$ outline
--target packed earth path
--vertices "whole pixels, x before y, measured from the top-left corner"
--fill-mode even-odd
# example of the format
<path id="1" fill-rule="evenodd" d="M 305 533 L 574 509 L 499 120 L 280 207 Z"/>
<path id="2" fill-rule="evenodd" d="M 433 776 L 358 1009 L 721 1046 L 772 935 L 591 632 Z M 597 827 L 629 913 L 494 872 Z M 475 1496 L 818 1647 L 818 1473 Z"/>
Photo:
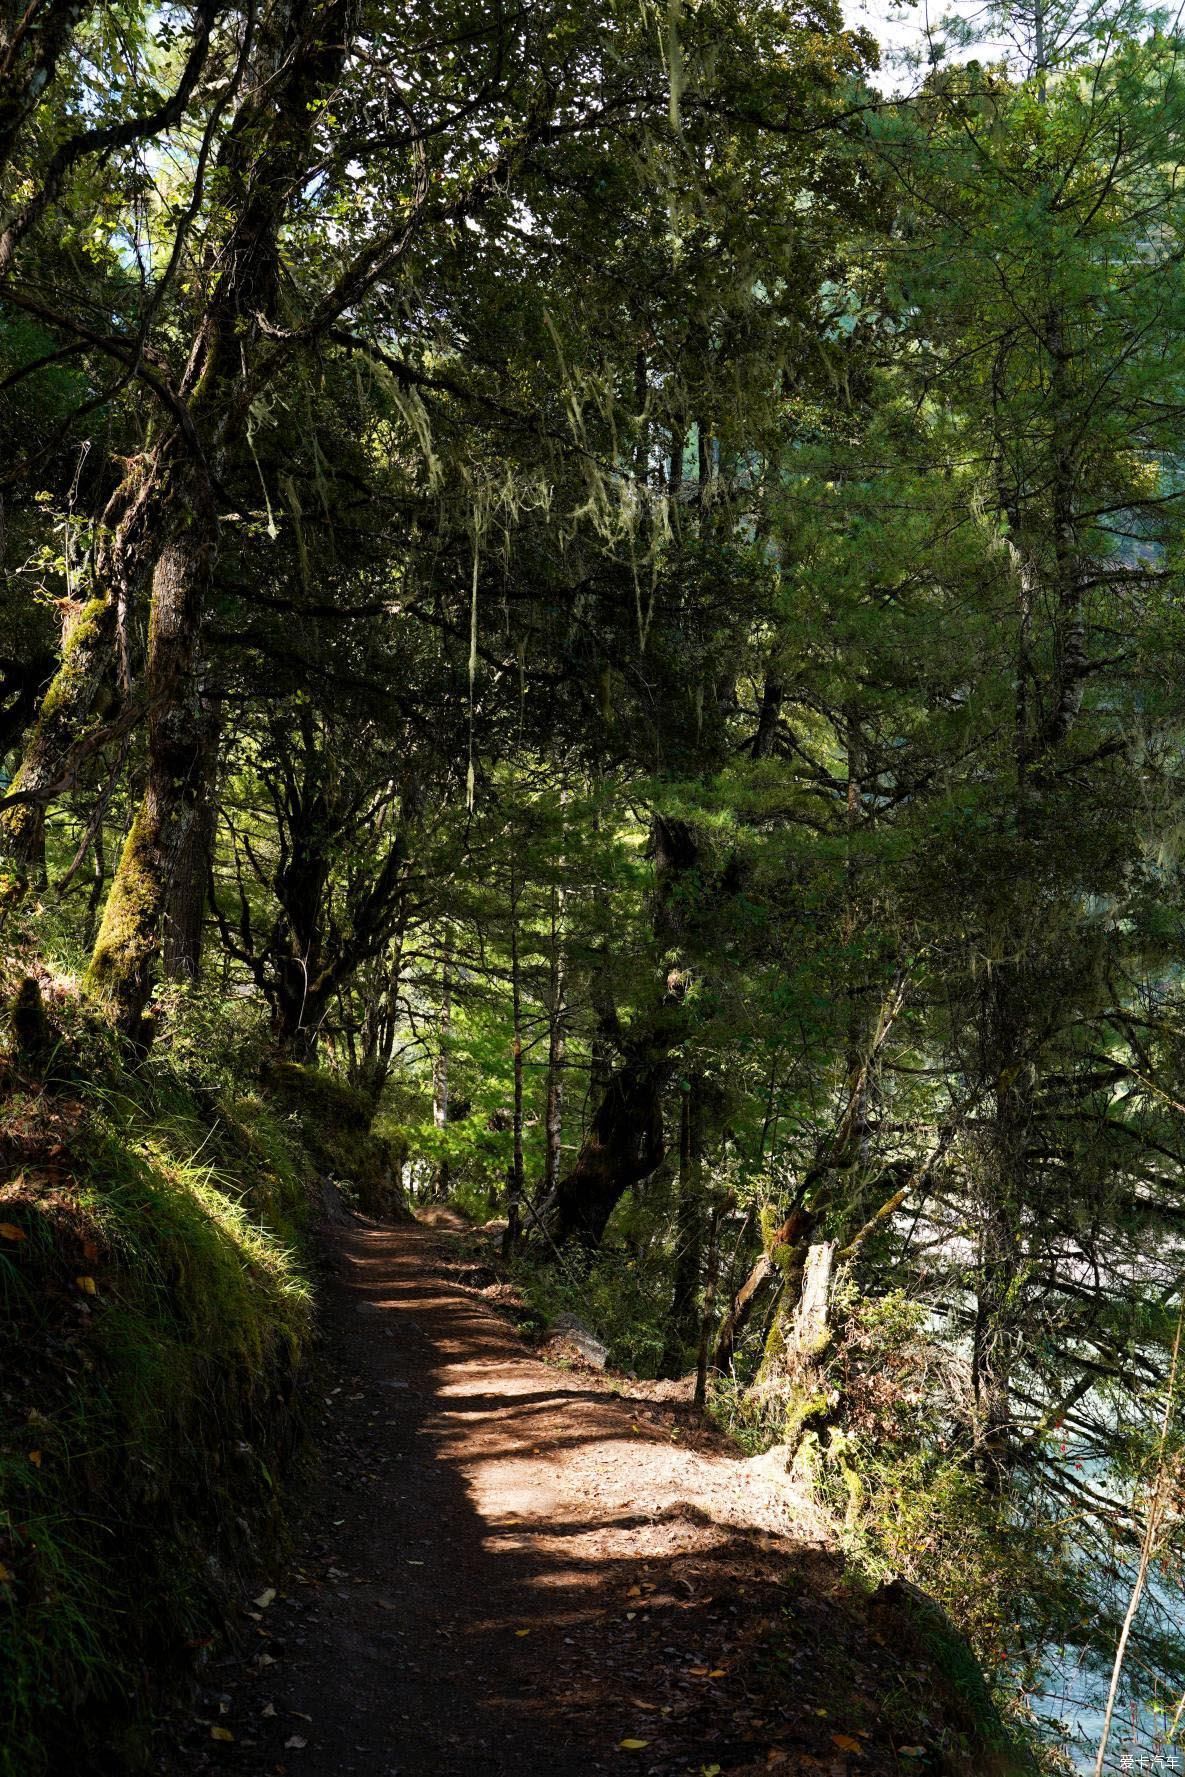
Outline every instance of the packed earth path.
<path id="1" fill-rule="evenodd" d="M 817 1522 L 775 1458 L 743 1459 L 667 1386 L 628 1383 L 532 1354 L 512 1324 L 480 1297 L 481 1278 L 453 1232 L 350 1218 L 334 1232 L 335 1260 L 324 1290 L 326 1362 L 319 1476 L 301 1542 L 286 1567 L 243 1602 L 243 1631 L 232 1650 L 210 1657 L 191 1713 L 162 1730 L 159 1768 L 175 1776 L 218 1770 L 247 1777 L 580 1777 L 600 1771 L 861 1773 L 946 1770 L 926 1681 L 850 1590 Z"/>

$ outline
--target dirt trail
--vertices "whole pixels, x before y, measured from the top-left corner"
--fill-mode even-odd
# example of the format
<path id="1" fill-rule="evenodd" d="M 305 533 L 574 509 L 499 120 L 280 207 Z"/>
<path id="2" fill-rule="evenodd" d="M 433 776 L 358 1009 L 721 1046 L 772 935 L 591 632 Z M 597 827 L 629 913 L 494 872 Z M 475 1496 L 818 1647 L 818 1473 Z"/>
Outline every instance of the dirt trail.
<path id="1" fill-rule="evenodd" d="M 817 1548 L 819 1529 L 773 1470 L 712 1448 L 682 1448 L 688 1434 L 658 1408 L 618 1396 L 603 1379 L 534 1360 L 512 1328 L 472 1294 L 447 1281 L 439 1233 L 356 1221 L 341 1232 L 338 1276 L 324 1296 L 330 1364 L 321 1477 L 306 1541 L 263 1604 L 247 1604 L 247 1648 L 207 1669 L 205 1695 L 161 1769 L 320 1777 L 582 1777 L 597 1771 L 872 1771 L 920 1769 L 912 1759 L 899 1763 L 877 1696 L 902 1684 L 843 1601 L 834 1563 Z M 859 1734 L 860 1753 L 843 1753 L 833 1734 Z M 846 1693 L 835 1708 L 836 1658 Z"/>

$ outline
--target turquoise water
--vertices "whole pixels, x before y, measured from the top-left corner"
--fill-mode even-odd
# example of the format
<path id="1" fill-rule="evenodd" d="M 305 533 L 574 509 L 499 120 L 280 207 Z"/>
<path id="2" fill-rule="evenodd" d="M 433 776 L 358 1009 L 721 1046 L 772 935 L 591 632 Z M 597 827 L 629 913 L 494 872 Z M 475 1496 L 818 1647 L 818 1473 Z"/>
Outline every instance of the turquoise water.
<path id="1" fill-rule="evenodd" d="M 1093 1773 L 1102 1729 L 1108 1680 L 1076 1664 L 1069 1649 L 1065 1657 L 1050 1671 L 1044 1696 L 1032 1699 L 1035 1711 L 1049 1722 L 1053 1741 L 1067 1753 L 1079 1773 Z M 1153 1707 L 1151 1699 L 1122 1696 L 1113 1715 L 1106 1769 L 1126 1777 L 1185 1777 L 1185 1752 L 1177 1735 L 1168 1743 L 1178 1699 L 1170 1699 L 1160 1708 Z M 1128 1674 L 1138 1677 L 1138 1664 L 1133 1662 Z M 1185 1709 L 1177 1729 L 1185 1731 Z"/>

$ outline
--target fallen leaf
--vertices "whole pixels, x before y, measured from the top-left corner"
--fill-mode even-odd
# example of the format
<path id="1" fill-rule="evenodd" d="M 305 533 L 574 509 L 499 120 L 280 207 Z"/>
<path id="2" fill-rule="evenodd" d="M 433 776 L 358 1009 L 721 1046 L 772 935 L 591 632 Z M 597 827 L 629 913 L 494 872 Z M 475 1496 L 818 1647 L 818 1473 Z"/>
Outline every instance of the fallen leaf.
<path id="1" fill-rule="evenodd" d="M 0 1237 L 12 1242 L 19 1242 L 28 1239 L 26 1231 L 12 1222 L 0 1222 Z"/>
<path id="2" fill-rule="evenodd" d="M 709 1670 L 708 1677 L 711 1679 L 717 1679 L 726 1676 L 726 1669 L 720 1668 Z"/>
<path id="3" fill-rule="evenodd" d="M 258 1608 L 262 1610 L 267 1608 L 274 1600 L 276 1596 L 276 1591 L 274 1587 L 269 1587 L 253 1601 Z"/>
<path id="4" fill-rule="evenodd" d="M 640 1597 L 642 1590 L 640 1586 L 634 1585 L 629 1588 L 627 1596 L 632 1597 Z"/>
<path id="5" fill-rule="evenodd" d="M 515 1633 L 517 1637 L 521 1638 L 529 1635 L 531 1631 L 529 1628 L 524 1628 L 516 1631 Z"/>
<path id="6" fill-rule="evenodd" d="M 285 1749 L 302 1749 L 307 1746 L 307 1742 L 306 1738 L 296 1735 L 292 1735 L 285 1743 Z"/>
<path id="7" fill-rule="evenodd" d="M 831 1738 L 833 1743 L 839 1750 L 859 1755 L 863 1753 L 863 1748 L 857 1739 L 849 1735 L 841 1733 L 832 1733 Z"/>
<path id="8" fill-rule="evenodd" d="M 218 1725 L 213 1725 L 210 1729 L 210 1736 L 213 1740 L 226 1743 L 230 1743 L 234 1741 L 234 1735 L 230 1730 Z"/>
<path id="9" fill-rule="evenodd" d="M 28 1461 L 39 1470 L 42 1465 L 42 1451 L 39 1449 L 28 1452 Z"/>
<path id="10" fill-rule="evenodd" d="M 625 1738 L 619 1744 L 619 1749 L 632 1750 L 638 1750 L 643 1749 L 649 1745 L 649 1741 L 635 1738 Z"/>
<path id="11" fill-rule="evenodd" d="M 94 1277 L 87 1275 L 82 1275 L 75 1279 L 77 1287 L 85 1294 L 91 1296 L 97 1295 L 98 1289 Z"/>

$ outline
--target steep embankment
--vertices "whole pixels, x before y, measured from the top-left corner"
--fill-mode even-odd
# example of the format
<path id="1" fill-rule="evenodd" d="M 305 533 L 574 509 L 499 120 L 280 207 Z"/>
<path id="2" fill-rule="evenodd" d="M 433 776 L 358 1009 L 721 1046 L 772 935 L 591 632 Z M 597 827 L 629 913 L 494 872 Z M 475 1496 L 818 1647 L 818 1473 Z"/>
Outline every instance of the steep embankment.
<path id="1" fill-rule="evenodd" d="M 94 1766 L 122 1771 L 136 1764 L 145 1704 L 192 1665 L 194 1647 L 213 1633 L 236 1575 L 256 1565 L 282 1519 L 281 1481 L 301 1435 L 299 1396 L 312 1330 L 311 1296 L 293 1249 L 308 1193 L 296 1159 L 260 1102 L 206 1113 L 168 1077 L 84 1079 L 69 1068 L 49 1084 L 7 1073 L 0 1137 L 0 1773 L 13 1777 Z"/>
<path id="2" fill-rule="evenodd" d="M 849 1586 L 816 1518 L 767 1462 L 740 1460 L 686 1413 L 656 1399 L 623 1398 L 611 1380 L 537 1361 L 506 1322 L 447 1276 L 459 1268 L 425 1230 L 354 1221 L 341 1235 L 338 1276 L 328 1289 L 324 1467 L 306 1544 L 245 1603 L 245 1647 L 209 1667 L 203 1699 L 161 1762 L 169 1772 L 288 1773 L 293 1777 L 552 1777 L 634 1767 L 651 1772 L 975 1772 L 1008 1768 L 973 1738 L 976 1701 L 937 1669 L 924 1626 L 900 1597 L 871 1600 Z"/>
<path id="3" fill-rule="evenodd" d="M 63 979 L 11 975 L 0 962 L 0 1002 L 11 1007 L 9 1050 L 0 1056 L 0 1775 L 8 1777 L 97 1769 L 122 1773 L 141 1768 L 152 1710 L 219 1635 L 227 1602 L 275 1547 L 294 1495 L 294 1459 L 302 1445 L 315 1313 L 303 1251 L 332 1127 L 341 1141 L 336 1170 L 368 1174 L 381 1194 L 387 1168 L 349 1094 L 329 1081 L 318 1102 L 333 1105 L 315 1156 L 276 1096 L 304 1077 L 301 1069 L 264 1091 L 225 1068 L 219 1086 L 182 1071 L 166 1047 L 149 1062 L 131 1065 L 102 1022 Z"/>

